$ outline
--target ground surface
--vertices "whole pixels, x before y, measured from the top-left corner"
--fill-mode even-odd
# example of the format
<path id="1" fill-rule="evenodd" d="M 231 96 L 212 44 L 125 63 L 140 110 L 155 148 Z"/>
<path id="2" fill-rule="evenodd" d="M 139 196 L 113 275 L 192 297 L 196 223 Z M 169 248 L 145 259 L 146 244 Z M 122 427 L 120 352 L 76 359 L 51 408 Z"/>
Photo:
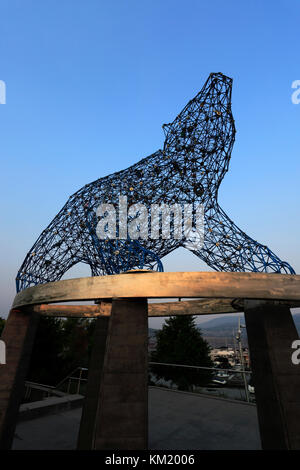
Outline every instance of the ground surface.
<path id="1" fill-rule="evenodd" d="M 149 449 L 184 449 L 214 450 L 225 449 L 260 449 L 260 443 L 256 409 L 253 405 L 186 393 L 171 391 L 155 388 L 149 388 Z M 75 449 L 81 414 L 81 408 L 62 412 L 18 423 L 12 449 L 45 449 Z"/>

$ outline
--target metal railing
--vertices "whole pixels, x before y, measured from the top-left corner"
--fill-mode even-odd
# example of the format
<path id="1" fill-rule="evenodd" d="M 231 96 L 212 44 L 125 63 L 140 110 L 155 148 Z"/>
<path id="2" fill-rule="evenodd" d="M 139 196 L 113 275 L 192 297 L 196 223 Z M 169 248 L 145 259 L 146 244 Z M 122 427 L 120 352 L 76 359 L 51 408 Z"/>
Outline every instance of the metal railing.
<path id="1" fill-rule="evenodd" d="M 83 367 L 78 367 L 75 369 L 68 375 L 56 385 L 55 389 L 61 389 L 67 383 L 66 393 L 68 394 L 72 393 L 71 390 L 72 383 L 77 382 L 75 389 L 75 393 L 78 394 L 80 393 L 81 384 L 87 382 L 87 378 L 82 377 L 85 372 L 88 372 L 88 369 Z M 77 378 L 76 375 L 77 371 L 79 372 L 79 376 Z"/>
<path id="2" fill-rule="evenodd" d="M 252 371 L 239 368 L 230 368 L 212 367 L 156 362 L 148 361 L 149 366 L 153 366 L 173 367 L 185 369 L 192 369 L 200 371 L 210 371 L 213 375 L 208 385 L 199 387 L 195 385 L 196 393 L 205 393 L 211 394 L 211 392 L 218 393 L 218 396 L 222 396 L 227 398 L 240 399 L 250 402 L 255 401 L 254 395 L 249 393 L 247 376 L 251 378 Z M 55 386 L 51 386 L 29 382 L 26 383 L 26 399 L 30 398 L 31 389 L 35 388 L 41 390 L 48 396 L 61 394 L 80 394 L 85 395 L 85 387 L 81 386 L 87 383 L 87 378 L 88 368 L 81 367 L 77 367 Z M 237 398 L 231 389 L 244 390 L 244 397 Z M 237 375 L 241 375 L 242 379 L 238 384 L 231 384 L 232 378 Z M 155 372 L 149 367 L 149 371 L 152 376 L 151 381 L 154 381 Z M 161 383 L 162 379 L 157 379 L 155 385 Z M 168 388 L 176 388 L 175 383 Z M 228 393 L 234 395 L 228 397 Z"/>
<path id="3" fill-rule="evenodd" d="M 23 402 L 37 401 L 39 399 L 44 400 L 42 399 L 48 398 L 54 396 L 60 396 L 64 395 L 63 393 L 57 390 L 55 386 L 53 386 L 42 384 L 37 383 L 29 381 L 25 381 L 25 392 L 23 398 Z"/>
<path id="4" fill-rule="evenodd" d="M 88 368 L 78 367 L 69 374 L 55 386 L 36 383 L 37 382 L 25 381 L 25 392 L 23 398 L 24 403 L 32 401 L 42 400 L 54 396 L 60 397 L 62 396 L 72 394 L 80 394 L 81 390 L 81 385 L 87 382 L 87 378 L 83 377 L 83 373 L 88 372 Z M 75 383 L 75 387 L 71 386 Z M 77 377 L 77 373 L 79 373 Z"/>
<path id="5" fill-rule="evenodd" d="M 239 374 L 242 379 L 242 387 L 244 390 L 245 397 L 244 398 L 248 403 L 255 401 L 255 397 L 251 398 L 248 386 L 247 375 L 251 377 L 252 371 L 239 368 L 240 369 L 224 368 L 212 367 L 198 366 L 182 364 L 178 364 L 155 362 L 151 362 L 151 361 L 147 364 L 155 366 L 176 367 L 180 368 L 200 370 L 205 370 L 210 371 L 216 373 L 215 376 L 216 377 L 220 376 L 220 380 L 222 378 L 221 371 L 224 379 L 224 374 L 228 373 L 228 380 L 226 384 L 230 389 L 230 382 L 235 374 Z M 212 384 L 207 387 L 201 387 L 210 390 L 213 386 L 213 380 L 217 382 L 216 378 L 212 379 Z M 225 386 L 225 383 L 221 384 Z"/>

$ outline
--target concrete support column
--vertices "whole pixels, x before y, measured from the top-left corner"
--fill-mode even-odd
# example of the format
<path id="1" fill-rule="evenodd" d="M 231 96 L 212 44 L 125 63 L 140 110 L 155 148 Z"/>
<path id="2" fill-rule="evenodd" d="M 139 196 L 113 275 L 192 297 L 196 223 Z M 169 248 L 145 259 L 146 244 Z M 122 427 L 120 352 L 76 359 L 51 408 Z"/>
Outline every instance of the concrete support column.
<path id="1" fill-rule="evenodd" d="M 148 389 L 147 385 L 148 323 L 147 299 L 117 299 L 112 301 L 112 308 L 107 341 L 105 358 L 96 422 L 94 449 L 119 449 L 138 450 L 147 448 L 148 432 Z"/>
<path id="2" fill-rule="evenodd" d="M 93 347 L 89 364 L 88 379 L 85 398 L 81 420 L 77 446 L 78 450 L 89 450 L 93 449 L 94 445 L 96 419 L 101 381 L 103 373 L 104 360 L 105 356 L 108 329 L 110 317 L 100 317 L 95 320 L 96 323 L 93 341 Z"/>
<path id="3" fill-rule="evenodd" d="M 288 306 L 275 301 L 265 301 L 245 300 L 244 307 L 254 385 L 262 445 L 263 449 L 300 449 L 300 366 L 292 363 L 291 357 L 294 350 L 291 348 L 292 342 L 299 337 Z"/>
<path id="4" fill-rule="evenodd" d="M 8 318 L 1 338 L 6 343 L 6 364 L 0 366 L 0 449 L 6 450 L 11 448 L 13 438 L 20 404 L 23 397 L 25 386 L 25 381 L 34 342 L 39 315 L 27 309 L 20 310 L 11 310 Z"/>
<path id="5" fill-rule="evenodd" d="M 113 299 L 110 319 L 108 323 L 106 319 L 98 323 L 93 353 L 89 374 L 88 393 L 80 430 L 78 447 L 82 449 L 105 449 L 134 450 L 147 449 L 148 435 L 148 374 L 147 370 L 148 354 L 148 322 L 147 299 L 143 298 L 134 298 L 130 299 Z M 107 334 L 106 345 L 105 340 L 106 330 Z"/>

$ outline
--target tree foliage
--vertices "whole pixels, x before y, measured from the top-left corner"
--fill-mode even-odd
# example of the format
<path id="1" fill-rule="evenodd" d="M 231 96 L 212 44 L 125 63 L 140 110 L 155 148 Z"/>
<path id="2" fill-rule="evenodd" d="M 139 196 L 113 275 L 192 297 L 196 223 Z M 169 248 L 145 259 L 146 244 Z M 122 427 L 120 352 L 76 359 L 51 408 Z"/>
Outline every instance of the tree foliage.
<path id="1" fill-rule="evenodd" d="M 48 385 L 55 385 L 55 381 L 59 378 L 64 368 L 64 362 L 62 356 L 64 339 L 63 336 L 62 322 L 59 318 L 41 317 L 39 321 L 38 329 L 35 337 L 35 341 L 31 357 L 30 366 L 27 379 L 31 381 Z"/>
<path id="2" fill-rule="evenodd" d="M 31 381 L 49 385 L 55 385 L 78 367 L 88 367 L 90 351 L 92 346 L 94 326 L 94 320 L 70 318 L 65 319 L 48 317 L 41 317 L 39 323 L 32 354 L 27 379 Z"/>
<path id="3" fill-rule="evenodd" d="M 162 329 L 157 334 L 157 349 L 151 355 L 151 361 L 164 363 L 189 365 L 209 367 L 213 366 L 210 356 L 210 347 L 206 340 L 203 339 L 201 332 L 195 323 L 195 317 L 191 316 L 178 316 L 167 319 Z M 191 389 L 193 385 L 204 385 L 208 383 L 211 377 L 210 371 L 167 366 L 152 366 L 151 371 L 159 378 L 172 381 L 182 390 L 187 390 Z"/>

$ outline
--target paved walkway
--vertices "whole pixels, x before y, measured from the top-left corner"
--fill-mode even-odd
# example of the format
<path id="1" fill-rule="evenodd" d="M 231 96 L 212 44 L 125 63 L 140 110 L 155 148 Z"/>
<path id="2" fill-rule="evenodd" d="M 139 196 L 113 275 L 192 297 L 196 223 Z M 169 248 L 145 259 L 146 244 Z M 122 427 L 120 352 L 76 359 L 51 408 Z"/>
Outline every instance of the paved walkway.
<path id="1" fill-rule="evenodd" d="M 256 406 L 216 398 L 154 388 L 149 388 L 149 449 L 177 450 L 182 449 L 216 450 L 221 449 L 260 449 L 260 443 L 256 410 Z M 12 449 L 40 450 L 57 449 L 75 449 L 81 414 L 81 408 L 62 412 L 18 423 Z"/>
<path id="2" fill-rule="evenodd" d="M 149 394 L 149 449 L 189 449 L 208 450 L 231 449 L 261 449 L 257 417 L 256 406 L 212 397 L 202 396 L 181 392 L 152 389 Z"/>

